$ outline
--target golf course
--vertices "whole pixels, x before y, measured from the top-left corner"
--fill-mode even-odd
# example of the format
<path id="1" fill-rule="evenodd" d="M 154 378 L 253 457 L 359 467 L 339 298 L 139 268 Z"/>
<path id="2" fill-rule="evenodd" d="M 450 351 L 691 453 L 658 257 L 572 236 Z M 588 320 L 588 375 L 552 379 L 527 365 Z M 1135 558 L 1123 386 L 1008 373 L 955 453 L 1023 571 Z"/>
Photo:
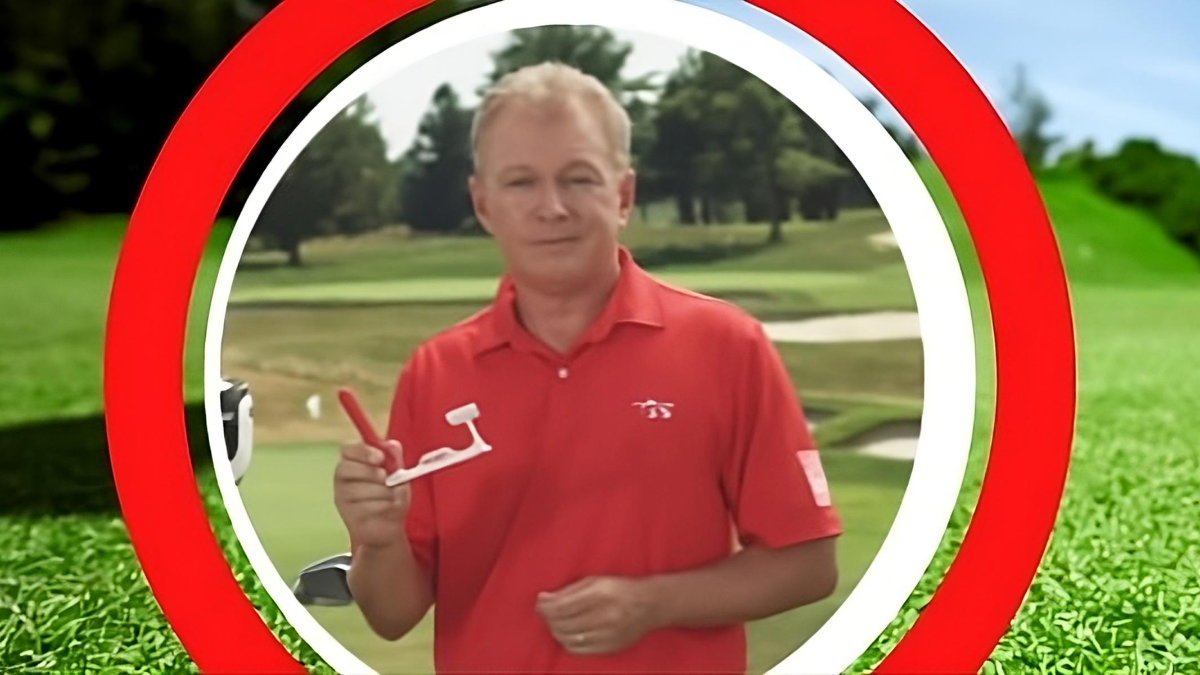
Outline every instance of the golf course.
<path id="1" fill-rule="evenodd" d="M 240 491 L 255 529 L 278 571 L 289 581 L 307 562 L 347 549 L 346 533 L 334 509 L 331 478 L 339 443 L 355 434 L 333 397 L 338 386 L 353 385 L 382 426 L 400 365 L 417 344 L 481 309 L 493 296 L 502 261 L 494 244 L 486 238 L 408 237 L 402 232 L 385 232 L 358 238 L 315 242 L 305 250 L 306 267 L 298 270 L 271 264 L 271 255 L 248 255 L 234 282 L 223 341 L 222 373 L 250 381 L 255 400 L 256 457 Z M 847 530 L 840 547 L 841 585 L 832 599 L 750 626 L 752 669 L 760 673 L 799 646 L 837 607 L 872 560 L 890 526 L 911 469 L 911 463 L 857 454 L 858 439 L 888 423 L 909 427 L 913 442 L 921 411 L 923 358 L 919 339 L 880 341 L 776 344 L 826 452 L 825 469 Z M 678 227 L 647 221 L 633 223 L 622 238 L 641 263 L 668 282 L 735 301 L 761 320 L 787 320 L 829 314 L 916 309 L 899 250 L 870 241 L 889 228 L 878 209 L 848 211 L 836 222 L 791 222 L 783 245 L 763 247 L 763 226 Z M 424 672 L 432 669 L 432 616 L 395 644 L 375 637 L 354 608 L 314 608 L 312 613 L 332 635 L 380 672 Z M 320 416 L 312 415 L 307 402 L 313 396 L 324 402 Z"/>
<path id="2" fill-rule="evenodd" d="M 1106 199 L 1069 172 L 1038 177 L 1071 283 L 1079 356 L 1079 410 L 1071 470 L 1055 534 L 1027 600 L 984 672 L 1188 673 L 1200 667 L 1200 539 L 1193 524 L 1200 520 L 1200 458 L 1196 453 L 1200 383 L 1186 371 L 1200 361 L 1194 318 L 1200 315 L 1200 264 L 1144 214 Z M 0 236 L 0 370 L 8 385 L 0 390 L 0 664 L 24 670 L 195 671 L 150 595 L 127 538 L 109 471 L 104 432 L 101 369 L 106 300 L 126 216 L 78 217 L 32 233 Z M 255 401 L 255 457 L 239 493 L 275 569 L 288 581 L 309 561 L 346 550 L 345 533 L 331 501 L 336 444 L 354 434 L 332 398 L 337 386 L 352 385 L 381 426 L 398 370 L 416 344 L 478 310 L 490 299 L 503 263 L 486 238 L 414 236 L 398 227 L 362 235 L 312 240 L 305 245 L 303 267 L 290 267 L 273 251 L 249 250 L 240 264 L 228 306 L 222 349 L 222 374 L 249 381 Z M 749 625 L 751 673 L 763 672 L 805 641 L 835 609 L 869 565 L 895 517 L 912 462 L 862 452 L 874 437 L 913 434 L 920 419 L 925 358 L 919 339 L 885 340 L 775 343 L 813 425 L 832 493 L 847 528 L 839 546 L 840 582 L 833 598 Z M 900 251 L 883 242 L 888 223 L 877 209 L 847 209 L 833 222 L 789 221 L 782 243 L 767 245 L 764 226 L 674 226 L 665 211 L 651 206 L 622 237 L 644 268 L 671 283 L 725 298 L 765 323 L 872 312 L 910 312 L 916 309 Z M 919 167 L 956 243 L 972 303 L 978 365 L 977 421 L 963 490 L 938 554 L 902 613 L 855 666 L 860 672 L 875 664 L 911 625 L 955 553 L 971 515 L 987 458 L 993 381 L 986 297 L 965 228 L 936 170 Z M 318 673 L 329 670 L 285 623 L 238 547 L 216 487 L 202 414 L 201 357 L 210 297 L 231 224 L 216 226 L 196 281 L 184 366 L 189 433 L 200 492 L 234 573 L 273 630 L 304 664 Z M 382 672 L 427 672 L 432 666 L 430 619 L 396 643 L 374 638 L 353 607 L 312 608 L 313 617 L 363 661 Z"/>

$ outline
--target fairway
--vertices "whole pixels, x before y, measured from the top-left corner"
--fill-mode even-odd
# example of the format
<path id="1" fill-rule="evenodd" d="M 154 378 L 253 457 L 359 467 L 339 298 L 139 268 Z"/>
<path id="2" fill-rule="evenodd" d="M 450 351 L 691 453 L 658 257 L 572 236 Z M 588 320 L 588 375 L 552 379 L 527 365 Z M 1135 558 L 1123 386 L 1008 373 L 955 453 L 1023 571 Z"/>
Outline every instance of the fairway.
<path id="1" fill-rule="evenodd" d="M 763 320 L 795 318 L 833 313 L 916 309 L 900 251 L 870 243 L 870 236 L 890 231 L 879 210 L 859 209 L 845 211 L 837 221 L 825 223 L 790 222 L 785 229 L 786 239 L 781 245 L 764 246 L 762 227 L 742 225 L 666 227 L 650 223 L 634 223 L 621 236 L 641 265 L 668 283 L 733 301 Z M 244 255 L 230 296 L 231 307 L 248 309 L 287 306 L 369 305 L 427 303 L 486 303 L 494 294 L 503 263 L 493 242 L 483 237 L 412 237 L 399 230 L 348 238 L 329 238 L 312 242 L 305 248 L 306 264 L 301 268 L 287 268 L 275 254 L 250 250 Z"/>
<path id="2" fill-rule="evenodd" d="M 664 282 L 710 295 L 738 298 L 775 294 L 786 296 L 807 296 L 812 304 L 797 311 L 802 314 L 838 308 L 844 311 L 858 311 L 914 308 L 904 269 L 899 265 L 892 265 L 876 271 L 860 272 L 840 272 L 717 270 L 669 271 L 658 275 Z M 436 277 L 421 279 L 406 278 L 370 281 L 351 281 L 284 285 L 276 287 L 253 287 L 235 291 L 229 300 L 236 305 L 274 305 L 438 303 L 481 302 L 492 299 L 496 291 L 496 277 Z"/>
<path id="3" fill-rule="evenodd" d="M 635 217 L 620 239 L 631 250 L 640 264 L 648 270 L 757 271 L 853 272 L 897 265 L 902 261 L 895 249 L 868 244 L 868 236 L 888 231 L 888 224 L 878 209 L 845 209 L 834 222 L 791 221 L 785 225 L 785 242 L 767 246 L 764 225 L 730 224 L 685 227 L 669 225 L 666 221 L 641 221 Z M 494 278 L 503 272 L 503 261 L 494 243 L 484 236 L 438 236 L 413 234 L 402 228 L 391 228 L 355 237 L 333 236 L 304 243 L 304 267 L 288 267 L 282 254 L 248 246 L 240 265 L 236 289 L 364 281 L 373 282 L 390 279 Z"/>
<path id="4" fill-rule="evenodd" d="M 334 404 L 337 387 L 353 386 L 380 425 L 389 406 L 399 368 L 419 342 L 479 309 L 478 305 L 415 304 L 380 307 L 288 307 L 232 311 L 227 315 L 223 365 L 224 375 L 248 380 L 254 388 L 256 441 L 261 444 L 321 441 L 333 443 L 352 431 Z M 919 340 L 833 344 L 776 344 L 806 409 L 822 422 L 816 436 L 823 445 L 840 444 L 849 434 L 836 432 L 848 417 L 874 416 L 889 419 L 918 419 L 923 387 L 923 358 Z M 311 395 L 321 398 L 325 412 L 319 419 L 310 419 L 306 406 Z"/>

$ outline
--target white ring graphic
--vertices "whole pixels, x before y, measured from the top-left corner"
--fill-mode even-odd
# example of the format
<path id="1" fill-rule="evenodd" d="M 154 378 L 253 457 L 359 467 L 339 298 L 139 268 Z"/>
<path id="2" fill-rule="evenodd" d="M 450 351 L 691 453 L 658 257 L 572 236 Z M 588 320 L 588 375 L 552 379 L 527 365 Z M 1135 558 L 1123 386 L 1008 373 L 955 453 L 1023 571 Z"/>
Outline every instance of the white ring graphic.
<path id="1" fill-rule="evenodd" d="M 659 35 L 711 52 L 751 72 L 792 100 L 826 131 L 864 178 L 891 226 L 907 266 L 918 308 L 924 351 L 924 404 L 919 442 L 910 480 L 893 524 L 879 552 L 860 582 L 820 630 L 772 672 L 827 673 L 844 671 L 867 648 L 897 614 L 931 561 L 953 510 L 965 470 L 975 412 L 975 354 L 971 319 L 964 281 L 944 223 L 914 168 L 871 113 L 830 75 L 776 37 L 704 7 L 671 0 L 506 0 L 446 19 L 396 44 L 349 76 L 312 110 L 282 145 L 249 196 L 237 221 L 217 275 L 206 334 L 204 368 L 206 417 L 219 488 L 240 544 L 266 589 L 299 635 L 338 672 L 374 672 L 324 630 L 295 598 L 261 546 L 236 487 L 224 445 L 219 402 L 221 348 L 226 310 L 236 268 L 265 202 L 289 166 L 323 126 L 352 101 L 399 70 L 441 50 L 499 32 L 548 24 L 593 24 Z"/>

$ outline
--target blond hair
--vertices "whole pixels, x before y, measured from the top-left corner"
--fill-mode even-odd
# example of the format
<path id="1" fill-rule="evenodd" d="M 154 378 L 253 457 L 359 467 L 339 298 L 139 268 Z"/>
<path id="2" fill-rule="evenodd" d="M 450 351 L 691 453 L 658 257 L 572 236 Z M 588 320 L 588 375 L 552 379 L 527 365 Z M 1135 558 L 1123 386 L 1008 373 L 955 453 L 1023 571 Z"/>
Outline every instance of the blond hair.
<path id="1" fill-rule="evenodd" d="M 487 92 L 475 113 L 471 130 L 471 143 L 473 159 L 476 170 L 480 165 L 479 152 L 480 142 L 489 125 L 508 101 L 516 99 L 540 105 L 578 100 L 589 106 L 592 111 L 599 114 L 599 120 L 613 150 L 614 163 L 618 169 L 628 168 L 630 162 L 631 122 L 628 114 L 605 85 L 596 78 L 573 67 L 557 62 L 545 62 L 519 69 L 505 75 Z"/>

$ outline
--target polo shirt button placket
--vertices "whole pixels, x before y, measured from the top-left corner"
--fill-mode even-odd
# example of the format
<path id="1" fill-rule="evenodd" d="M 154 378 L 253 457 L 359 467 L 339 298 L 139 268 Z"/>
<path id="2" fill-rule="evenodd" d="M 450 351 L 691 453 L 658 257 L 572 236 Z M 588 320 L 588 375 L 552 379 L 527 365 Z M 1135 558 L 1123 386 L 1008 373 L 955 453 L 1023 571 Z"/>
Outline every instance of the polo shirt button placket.
<path id="1" fill-rule="evenodd" d="M 569 374 L 569 369 L 565 366 L 560 366 L 557 372 L 559 378 L 564 380 L 568 378 Z"/>

